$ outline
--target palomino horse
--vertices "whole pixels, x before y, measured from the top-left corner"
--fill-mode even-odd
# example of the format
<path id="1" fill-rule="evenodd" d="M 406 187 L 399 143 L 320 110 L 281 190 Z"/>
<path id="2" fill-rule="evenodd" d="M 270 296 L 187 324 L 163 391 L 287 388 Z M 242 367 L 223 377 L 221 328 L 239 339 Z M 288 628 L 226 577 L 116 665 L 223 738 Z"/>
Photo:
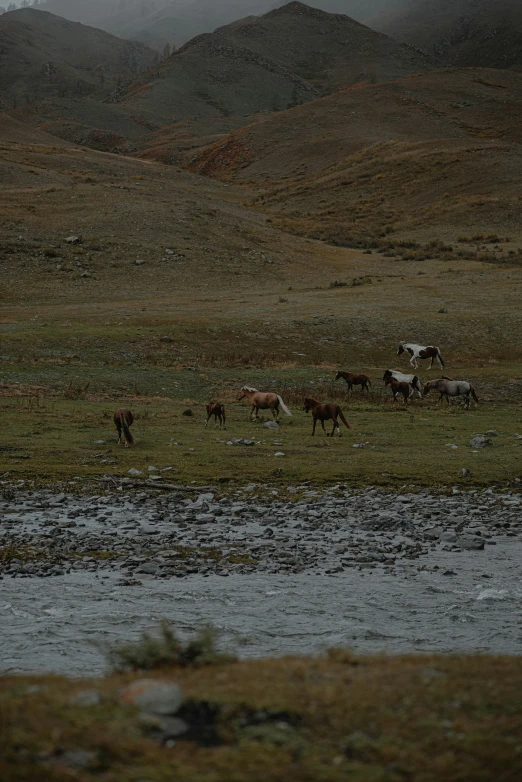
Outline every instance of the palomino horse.
<path id="1" fill-rule="evenodd" d="M 113 419 L 117 429 L 118 435 L 118 445 L 120 445 L 123 439 L 125 448 L 132 445 L 136 442 L 130 430 L 130 427 L 133 423 L 133 416 L 130 410 L 124 408 L 120 408 L 115 413 Z"/>
<path id="2" fill-rule="evenodd" d="M 415 392 L 420 399 L 422 395 L 421 392 L 420 378 L 416 375 L 411 375 L 405 374 L 399 371 L 387 369 L 384 373 L 383 378 L 385 384 L 388 379 L 394 379 L 399 382 L 406 382 L 412 387 L 412 393 Z"/>
<path id="3" fill-rule="evenodd" d="M 474 388 L 468 381 L 455 381 L 448 378 L 442 378 L 440 379 L 427 382 L 424 386 L 423 393 L 424 396 L 428 395 L 432 390 L 438 391 L 440 395 L 439 400 L 440 405 L 445 397 L 449 406 L 450 402 L 449 397 L 465 396 L 465 408 L 469 410 L 472 396 L 477 405 L 479 400 Z"/>
<path id="4" fill-rule="evenodd" d="M 338 371 L 336 375 L 335 380 L 342 378 L 347 382 L 348 387 L 348 391 L 352 392 L 354 384 L 361 386 L 361 391 L 366 390 L 369 392 L 369 388 L 371 385 L 371 381 L 369 377 L 365 374 L 356 374 L 348 372 L 342 371 Z"/>
<path id="5" fill-rule="evenodd" d="M 207 426 L 209 421 L 212 416 L 214 416 L 216 427 L 219 420 L 219 428 L 226 429 L 226 419 L 225 408 L 222 403 L 207 403 L 206 406 L 207 418 L 205 426 Z"/>
<path id="6" fill-rule="evenodd" d="M 304 408 L 307 413 L 312 410 L 313 424 L 312 436 L 314 436 L 316 427 L 317 420 L 319 420 L 324 431 L 326 432 L 324 424 L 324 420 L 333 420 L 333 426 L 331 435 L 326 435 L 333 437 L 336 429 L 341 438 L 341 432 L 338 421 L 339 417 L 349 430 L 350 426 L 346 420 L 340 407 L 334 403 L 327 403 L 323 404 L 311 398 L 304 398 Z"/>
<path id="7" fill-rule="evenodd" d="M 440 368 L 444 369 L 444 363 L 439 348 L 435 346 L 423 346 L 413 343 L 401 343 L 398 348 L 397 355 L 400 355 L 405 352 L 408 352 L 410 356 L 410 363 L 414 368 L 418 368 L 417 359 L 431 359 L 429 370 L 433 367 L 434 361 L 437 360 Z"/>
<path id="8" fill-rule="evenodd" d="M 399 381 L 393 378 L 387 378 L 385 381 L 385 385 L 390 386 L 392 391 L 393 395 L 394 402 L 397 401 L 398 395 L 402 393 L 404 404 L 408 404 L 408 398 L 413 394 L 413 390 L 409 383 L 403 381 Z"/>
<path id="9" fill-rule="evenodd" d="M 292 415 L 282 399 L 278 394 L 271 392 L 263 392 L 251 387 L 243 386 L 237 398 L 238 402 L 247 397 L 252 407 L 250 415 L 253 416 L 253 420 L 257 420 L 258 411 L 268 409 L 273 413 L 274 420 L 278 420 L 280 407 L 286 415 L 290 416 Z"/>

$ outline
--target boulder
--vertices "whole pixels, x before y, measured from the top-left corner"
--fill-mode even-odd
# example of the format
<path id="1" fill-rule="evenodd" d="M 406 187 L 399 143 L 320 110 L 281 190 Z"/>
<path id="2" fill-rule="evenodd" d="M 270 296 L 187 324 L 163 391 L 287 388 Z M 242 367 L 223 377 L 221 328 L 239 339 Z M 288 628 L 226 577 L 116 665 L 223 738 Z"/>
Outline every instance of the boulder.
<path id="1" fill-rule="evenodd" d="M 176 714 L 182 704 L 183 698 L 181 689 L 177 684 L 172 682 L 152 679 L 138 679 L 122 689 L 120 693 L 120 702 L 137 707 L 142 711 L 156 715 L 167 716 Z"/>

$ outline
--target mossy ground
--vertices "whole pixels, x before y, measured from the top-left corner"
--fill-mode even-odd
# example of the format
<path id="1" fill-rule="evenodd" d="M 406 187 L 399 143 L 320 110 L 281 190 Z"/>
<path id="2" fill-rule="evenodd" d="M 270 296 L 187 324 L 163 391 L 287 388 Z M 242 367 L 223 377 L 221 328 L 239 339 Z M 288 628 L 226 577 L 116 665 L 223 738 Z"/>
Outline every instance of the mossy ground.
<path id="1" fill-rule="evenodd" d="M 102 681 L 76 681 L 55 677 L 4 677 L 0 682 L 2 696 L 0 703 L 3 744 L 0 777 L 11 782 L 102 779 L 112 782 L 166 782 L 175 778 L 187 782 L 244 782 L 248 780 L 326 782 L 354 779 L 364 782 L 441 782 L 519 780 L 522 774 L 522 702 L 519 695 L 522 684 L 521 658 L 476 656 L 356 657 L 340 650 L 320 659 L 294 658 L 238 662 L 193 669 L 176 668 L 146 674 L 179 682 L 187 700 L 217 705 L 217 744 L 208 747 L 179 739 L 174 747 L 162 747 L 144 735 L 134 711 L 117 702 L 120 686 L 140 675 L 114 675 Z M 80 749 L 95 753 L 89 767 L 77 771 L 66 764 L 64 752 Z M 102 693 L 102 703 L 89 707 L 77 706 L 72 699 L 76 692 L 94 687 Z"/>

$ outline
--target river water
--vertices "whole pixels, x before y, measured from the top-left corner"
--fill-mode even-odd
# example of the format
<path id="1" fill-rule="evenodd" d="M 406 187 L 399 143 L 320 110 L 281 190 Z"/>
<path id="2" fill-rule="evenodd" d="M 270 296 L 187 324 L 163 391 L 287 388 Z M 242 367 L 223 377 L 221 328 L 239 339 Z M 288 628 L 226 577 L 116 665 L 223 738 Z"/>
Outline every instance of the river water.
<path id="1" fill-rule="evenodd" d="M 193 574 L 184 578 L 160 579 L 144 576 L 138 586 L 120 586 L 120 576 L 112 571 L 72 573 L 44 579 L 4 577 L 0 584 L 0 664 L 3 672 L 50 672 L 81 676 L 101 675 L 106 669 L 103 647 L 138 637 L 142 631 L 154 628 L 162 618 L 167 618 L 183 635 L 209 621 L 221 631 L 221 646 L 242 656 L 254 656 L 316 653 L 333 646 L 349 647 L 358 652 L 480 652 L 522 654 L 522 540 L 506 537 L 484 551 L 432 551 L 428 569 L 407 563 L 393 574 L 375 570 L 352 569 L 330 575 L 255 573 L 224 576 Z"/>

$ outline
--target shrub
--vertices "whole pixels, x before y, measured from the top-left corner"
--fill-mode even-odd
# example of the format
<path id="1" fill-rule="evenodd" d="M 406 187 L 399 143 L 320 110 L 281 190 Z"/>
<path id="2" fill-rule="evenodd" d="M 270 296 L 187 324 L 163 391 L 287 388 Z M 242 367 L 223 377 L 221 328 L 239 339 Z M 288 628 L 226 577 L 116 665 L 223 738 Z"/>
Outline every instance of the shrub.
<path id="1" fill-rule="evenodd" d="M 184 641 L 179 639 L 169 626 L 168 621 L 164 619 L 161 623 L 159 635 L 153 636 L 148 633 L 143 633 L 140 639 L 133 643 L 115 646 L 106 653 L 110 663 L 115 671 L 127 671 L 148 670 L 169 666 L 194 667 L 224 663 L 233 661 L 234 657 L 218 652 L 216 645 L 216 631 L 210 627 L 204 627 L 191 639 Z"/>

